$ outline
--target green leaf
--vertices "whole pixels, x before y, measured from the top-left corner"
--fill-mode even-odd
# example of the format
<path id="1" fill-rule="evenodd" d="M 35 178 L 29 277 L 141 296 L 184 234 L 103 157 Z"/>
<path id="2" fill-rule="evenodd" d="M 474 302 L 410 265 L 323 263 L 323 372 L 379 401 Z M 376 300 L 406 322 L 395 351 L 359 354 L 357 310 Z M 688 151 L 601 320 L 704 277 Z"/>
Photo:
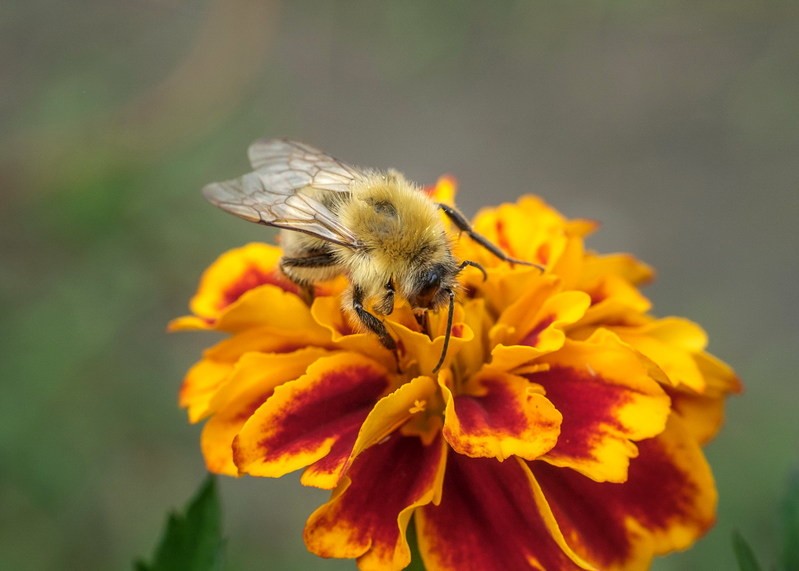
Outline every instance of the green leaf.
<path id="1" fill-rule="evenodd" d="M 224 542 L 221 536 L 221 525 L 220 521 L 221 511 L 216 489 L 216 480 L 210 474 L 188 505 L 184 514 L 172 513 L 168 516 L 166 526 L 156 550 L 151 565 L 139 560 L 134 563 L 134 571 L 219 571 L 223 568 Z"/>
<path id="2" fill-rule="evenodd" d="M 411 553 L 411 561 L 404 571 L 425 571 L 424 563 L 423 563 L 418 545 L 418 540 L 415 522 L 415 515 L 409 523 L 407 531 L 407 541 L 408 541 Z"/>
<path id="3" fill-rule="evenodd" d="M 786 570 L 794 570 L 799 569 L 799 472 L 795 471 L 789 476 L 788 489 L 782 507 L 783 546 L 782 561 L 782 568 Z"/>
<path id="4" fill-rule="evenodd" d="M 738 564 L 739 571 L 760 571 L 760 567 L 751 548 L 741 534 L 737 530 L 733 532 L 733 546 Z"/>

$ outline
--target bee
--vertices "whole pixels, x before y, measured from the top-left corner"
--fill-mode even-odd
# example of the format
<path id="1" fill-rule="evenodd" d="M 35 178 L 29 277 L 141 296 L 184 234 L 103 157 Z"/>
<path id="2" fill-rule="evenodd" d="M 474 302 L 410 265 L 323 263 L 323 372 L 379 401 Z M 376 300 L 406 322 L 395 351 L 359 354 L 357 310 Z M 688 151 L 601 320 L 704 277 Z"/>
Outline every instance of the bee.
<path id="1" fill-rule="evenodd" d="M 418 315 L 449 305 L 443 352 L 433 372 L 437 372 L 444 362 L 450 341 L 458 274 L 468 266 L 477 267 L 486 278 L 486 271 L 474 261 L 457 261 L 453 255 L 449 236 L 439 214 L 442 210 L 455 226 L 500 259 L 512 264 L 536 265 L 509 256 L 473 229 L 464 215 L 451 206 L 435 202 L 419 187 L 394 170 L 381 171 L 354 167 L 303 143 L 281 139 L 261 139 L 249 146 L 248 155 L 253 171 L 236 179 L 209 184 L 202 190 L 206 199 L 219 208 L 249 221 L 281 229 L 281 242 L 284 252 L 279 264 L 282 272 L 311 296 L 315 284 L 344 274 L 350 282 L 343 298 L 343 307 L 353 320 L 375 334 L 383 345 L 397 356 L 397 344 L 380 318 L 393 312 L 396 295 L 404 298 Z"/>

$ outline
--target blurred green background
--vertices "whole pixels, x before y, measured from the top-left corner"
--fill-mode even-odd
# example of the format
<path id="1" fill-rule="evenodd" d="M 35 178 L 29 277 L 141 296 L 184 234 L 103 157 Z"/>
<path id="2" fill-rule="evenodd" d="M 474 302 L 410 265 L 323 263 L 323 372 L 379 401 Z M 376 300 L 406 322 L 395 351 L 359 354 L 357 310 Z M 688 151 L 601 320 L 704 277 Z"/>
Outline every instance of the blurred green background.
<path id="1" fill-rule="evenodd" d="M 658 561 L 656 570 L 733 568 L 730 533 L 738 527 L 767 563 L 778 548 L 776 513 L 788 471 L 799 459 L 797 409 L 799 357 L 798 303 L 799 3 L 766 1 L 670 2 L 282 2 L 266 0 L 142 0 L 134 2 L 32 0 L 5 3 L 0 20 L 0 252 L 0 336 L 0 569 L 127 569 L 133 557 L 152 553 L 167 508 L 182 505 L 203 478 L 198 433 L 175 404 L 182 373 L 213 340 L 210 334 L 165 334 L 166 320 L 184 313 L 201 271 L 223 250 L 254 240 L 272 240 L 270 231 L 223 214 L 204 203 L 198 191 L 205 183 L 243 173 L 248 142 L 260 136 L 291 136 L 357 164 L 397 168 L 424 184 L 448 171 L 461 181 L 460 202 L 466 212 L 529 192 L 539 193 L 568 216 L 596 218 L 604 225 L 588 244 L 599 251 L 630 251 L 657 268 L 659 280 L 647 289 L 658 315 L 687 315 L 709 330 L 712 352 L 731 363 L 746 382 L 747 394 L 730 401 L 727 427 L 708 450 L 721 494 L 718 526 L 691 551 Z M 352 562 L 319 561 L 305 552 L 300 535 L 305 518 L 326 496 L 284 480 L 221 480 L 230 569 L 352 569 Z"/>

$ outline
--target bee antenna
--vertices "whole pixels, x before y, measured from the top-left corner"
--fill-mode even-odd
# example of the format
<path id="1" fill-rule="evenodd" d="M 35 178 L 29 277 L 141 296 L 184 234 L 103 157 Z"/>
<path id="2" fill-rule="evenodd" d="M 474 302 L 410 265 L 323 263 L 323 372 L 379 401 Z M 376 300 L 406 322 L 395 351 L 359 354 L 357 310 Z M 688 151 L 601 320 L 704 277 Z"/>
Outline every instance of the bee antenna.
<path id="1" fill-rule="evenodd" d="M 469 266 L 477 268 L 483 275 L 483 281 L 486 281 L 488 277 L 486 271 L 481 264 L 469 260 L 465 260 L 461 262 L 458 268 L 458 272 L 462 271 L 465 267 L 469 267 Z"/>
<path id="2" fill-rule="evenodd" d="M 449 301 L 447 322 L 444 343 L 441 355 L 438 362 L 432 371 L 435 375 L 442 366 L 446 356 L 450 339 L 453 320 L 454 306 L 454 301 L 455 295 L 453 289 L 447 290 L 449 297 Z"/>
<path id="3" fill-rule="evenodd" d="M 513 266 L 516 264 L 537 267 L 543 274 L 545 271 L 545 267 L 537 263 L 524 261 L 510 257 L 498 247 L 492 243 L 486 238 L 474 230 L 469 222 L 463 214 L 454 207 L 443 203 L 438 203 L 438 207 L 445 213 L 456 227 L 462 232 L 466 232 L 472 239 L 499 259 L 509 263 Z"/>

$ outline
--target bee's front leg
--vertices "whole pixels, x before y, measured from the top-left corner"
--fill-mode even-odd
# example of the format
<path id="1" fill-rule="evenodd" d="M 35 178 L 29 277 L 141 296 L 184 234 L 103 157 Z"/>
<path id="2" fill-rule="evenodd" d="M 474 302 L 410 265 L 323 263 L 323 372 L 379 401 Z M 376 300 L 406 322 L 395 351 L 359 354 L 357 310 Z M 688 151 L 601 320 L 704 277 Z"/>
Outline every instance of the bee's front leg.
<path id="1" fill-rule="evenodd" d="M 352 308 L 358 318 L 364 326 L 377 335 L 383 346 L 396 354 L 397 350 L 397 346 L 395 341 L 390 335 L 383 322 L 366 310 L 363 303 L 365 293 L 362 287 L 353 284 L 352 289 Z"/>
<path id="2" fill-rule="evenodd" d="M 393 312 L 394 304 L 395 290 L 392 282 L 390 279 L 386 284 L 384 293 L 379 302 L 373 305 L 373 310 L 380 315 L 389 315 Z"/>

